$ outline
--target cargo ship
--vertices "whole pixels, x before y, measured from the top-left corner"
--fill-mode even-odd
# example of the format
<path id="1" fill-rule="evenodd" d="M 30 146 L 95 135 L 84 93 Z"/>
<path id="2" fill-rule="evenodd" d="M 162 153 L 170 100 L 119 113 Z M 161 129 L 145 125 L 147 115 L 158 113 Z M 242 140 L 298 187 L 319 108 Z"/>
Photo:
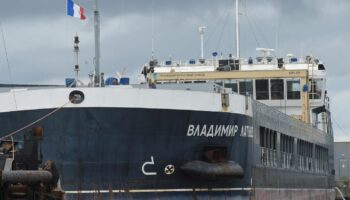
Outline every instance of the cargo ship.
<path id="1" fill-rule="evenodd" d="M 270 56 L 271 49 L 258 48 L 263 53 L 261 57 L 244 59 L 239 56 L 239 48 L 236 56 L 218 57 L 215 52 L 212 59 L 195 59 L 183 62 L 170 60 L 162 62 L 153 59 L 142 68 L 142 84 L 130 85 L 128 78 L 109 77 L 105 82 L 99 67 L 99 12 L 96 4 L 94 13 L 95 17 L 96 70 L 88 86 L 81 85 L 77 78 L 67 81 L 67 87 L 48 86 L 34 87 L 16 87 L 4 88 L 0 95 L 0 133 L 2 141 L 19 140 L 35 127 L 40 127 L 43 132 L 43 138 L 40 144 L 39 158 L 54 161 L 60 179 L 54 184 L 65 192 L 65 199 L 247 199 L 335 199 L 334 189 L 333 136 L 329 100 L 325 86 L 326 78 L 326 67 L 318 58 L 310 56 L 299 58 L 289 55 L 283 59 Z M 25 170 L 34 170 L 24 162 L 11 166 Z M 21 145 L 13 145 L 11 156 L 16 157 L 16 149 Z M 74 49 L 78 52 L 79 40 L 76 36 Z M 78 72 L 80 66 L 76 65 L 74 69 Z"/>

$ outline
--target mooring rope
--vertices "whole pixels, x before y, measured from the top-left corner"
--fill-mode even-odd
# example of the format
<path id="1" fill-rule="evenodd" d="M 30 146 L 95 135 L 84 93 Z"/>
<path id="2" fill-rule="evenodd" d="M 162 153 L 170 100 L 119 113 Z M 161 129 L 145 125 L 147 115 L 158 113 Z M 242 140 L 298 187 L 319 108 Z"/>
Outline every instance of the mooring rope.
<path id="1" fill-rule="evenodd" d="M 13 96 L 16 110 L 17 110 L 17 102 L 16 97 L 15 90 L 13 90 L 14 85 L 13 84 L 13 79 L 11 70 L 11 66 L 9 61 L 7 47 L 6 48 L 6 43 L 5 36 L 2 23 L 1 22 L 0 20 L 0 28 L 2 36 L 2 37 L 4 48 L 6 61 L 8 69 L 8 73 L 10 81 L 10 84 L 11 92 Z"/>
<path id="2" fill-rule="evenodd" d="M 9 137 L 11 137 L 27 128 L 47 118 L 53 114 L 57 112 L 67 105 L 68 104 L 71 102 L 69 101 L 67 102 L 61 106 L 55 109 L 47 114 L 32 122 L 19 129 L 12 132 L 0 138 L 0 141 L 5 139 Z"/>

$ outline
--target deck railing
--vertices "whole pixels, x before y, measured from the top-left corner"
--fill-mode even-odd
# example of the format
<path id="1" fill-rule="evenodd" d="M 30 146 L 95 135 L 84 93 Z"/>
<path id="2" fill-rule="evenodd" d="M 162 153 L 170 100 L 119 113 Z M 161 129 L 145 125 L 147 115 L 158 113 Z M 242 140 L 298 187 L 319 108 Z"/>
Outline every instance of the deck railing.
<path id="1" fill-rule="evenodd" d="M 267 148 L 261 147 L 261 161 L 263 165 L 271 167 L 277 167 L 277 152 L 276 150 Z"/>

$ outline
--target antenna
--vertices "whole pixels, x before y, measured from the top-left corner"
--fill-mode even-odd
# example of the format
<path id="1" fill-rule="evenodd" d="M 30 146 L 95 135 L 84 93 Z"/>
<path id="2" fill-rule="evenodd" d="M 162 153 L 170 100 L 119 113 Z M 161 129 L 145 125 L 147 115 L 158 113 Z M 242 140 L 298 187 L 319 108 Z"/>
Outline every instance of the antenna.
<path id="1" fill-rule="evenodd" d="M 95 0 L 94 11 L 94 22 L 95 40 L 95 56 L 94 60 L 95 66 L 95 86 L 101 87 L 100 78 L 100 23 L 98 7 L 98 0 Z"/>
<path id="2" fill-rule="evenodd" d="M 275 27 L 276 25 L 275 42 L 275 49 L 277 53 L 278 51 L 278 55 L 276 52 L 276 56 L 280 56 L 281 54 L 279 52 L 279 36 L 280 20 L 280 13 L 278 11 L 278 10 L 275 12 L 277 16 L 276 17 L 276 23 Z M 280 1 L 277 1 L 277 5 L 275 6 L 280 7 Z"/>
<path id="3" fill-rule="evenodd" d="M 204 35 L 206 27 L 205 26 L 201 26 L 200 28 L 199 26 L 199 30 L 201 42 L 201 59 L 204 59 Z"/>
<path id="4" fill-rule="evenodd" d="M 76 64 L 74 68 L 75 73 L 76 71 L 76 76 L 75 81 L 77 87 L 78 85 L 78 79 L 79 81 L 78 77 L 80 69 L 79 68 L 79 61 L 78 57 L 79 51 L 79 41 L 80 43 L 79 38 L 77 34 L 76 35 L 74 38 L 74 50 L 73 50 L 75 54 L 76 60 Z"/>
<path id="5" fill-rule="evenodd" d="M 151 44 L 152 42 L 151 46 L 152 45 L 151 49 L 152 47 L 151 51 L 152 49 L 151 57 L 152 55 L 152 61 L 154 58 L 154 50 L 155 52 L 154 47 L 154 0 L 152 0 L 152 39 Z"/>
<path id="6" fill-rule="evenodd" d="M 236 8 L 235 6 L 236 12 L 235 11 L 236 15 L 236 58 L 239 59 L 240 57 L 240 47 L 239 40 L 240 42 L 239 37 L 239 7 L 238 9 L 239 4 L 238 0 L 236 0 Z"/>

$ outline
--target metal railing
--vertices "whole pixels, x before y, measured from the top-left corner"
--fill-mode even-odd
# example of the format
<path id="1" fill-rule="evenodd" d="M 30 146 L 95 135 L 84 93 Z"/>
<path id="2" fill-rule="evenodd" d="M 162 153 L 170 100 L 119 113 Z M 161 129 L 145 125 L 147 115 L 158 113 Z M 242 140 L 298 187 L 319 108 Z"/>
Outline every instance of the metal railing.
<path id="1" fill-rule="evenodd" d="M 327 173 L 329 169 L 328 166 L 328 161 L 326 160 L 319 159 L 315 159 L 314 164 L 315 162 L 315 172 L 320 173 Z"/>
<path id="2" fill-rule="evenodd" d="M 281 167 L 284 168 L 288 169 L 292 167 L 293 161 L 293 155 L 290 153 L 285 152 L 281 152 Z"/>
<path id="3" fill-rule="evenodd" d="M 295 155 L 291 153 L 284 152 L 280 151 L 280 158 L 278 158 L 278 155 L 276 150 L 268 148 L 262 147 L 260 147 L 260 154 L 261 164 L 268 167 L 280 167 L 284 169 L 291 169 L 295 165 L 296 169 L 298 169 L 304 171 L 320 173 L 327 173 L 328 171 L 328 164 L 327 160 L 322 160 L 314 159 L 310 157 L 298 155 Z"/>
<path id="4" fill-rule="evenodd" d="M 167 61 L 161 61 L 159 64 L 160 67 L 178 67 L 186 65 L 191 66 L 217 66 L 218 64 L 218 60 L 208 59 L 206 59 L 201 62 L 200 60 L 185 60 Z"/>
<path id="5" fill-rule="evenodd" d="M 298 155 L 298 165 L 299 163 L 298 167 L 300 170 L 307 171 L 313 171 L 313 158 L 305 156 Z"/>
<path id="6" fill-rule="evenodd" d="M 163 67 L 166 66 L 174 67 L 179 66 L 189 65 L 194 66 L 209 65 L 218 66 L 219 60 L 230 60 L 228 59 L 234 60 L 234 58 L 224 57 L 215 57 L 217 58 L 202 59 L 198 59 L 178 60 L 173 60 L 171 59 L 159 62 L 159 66 Z M 257 65 L 277 65 L 277 62 L 278 63 L 276 58 L 271 58 L 265 57 L 267 58 L 261 57 L 255 57 L 257 58 L 240 59 L 239 63 L 242 65 L 252 64 Z M 305 64 L 307 63 L 303 60 L 299 60 L 295 62 L 290 62 L 289 59 L 285 59 L 285 64 Z"/>
<path id="7" fill-rule="evenodd" d="M 277 167 L 277 152 L 276 150 L 267 148 L 261 147 L 261 163 L 266 166 L 273 167 Z"/>

